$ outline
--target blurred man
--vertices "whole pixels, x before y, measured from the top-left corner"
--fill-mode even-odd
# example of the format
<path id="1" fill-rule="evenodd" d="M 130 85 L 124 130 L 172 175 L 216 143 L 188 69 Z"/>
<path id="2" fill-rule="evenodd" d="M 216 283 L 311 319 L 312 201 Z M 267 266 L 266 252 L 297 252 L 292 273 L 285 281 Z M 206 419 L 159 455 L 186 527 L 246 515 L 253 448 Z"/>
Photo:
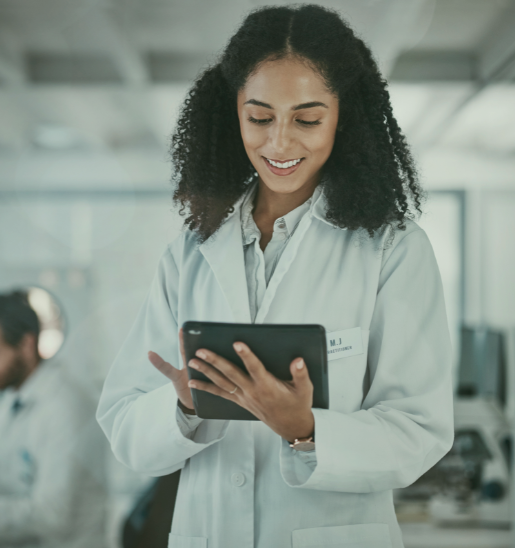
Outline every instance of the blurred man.
<path id="1" fill-rule="evenodd" d="M 19 291 L 0 296 L 0 547 L 95 548 L 104 546 L 105 498 L 101 434 L 94 421 L 94 402 L 89 402 L 66 376 L 55 360 L 42 360 L 38 352 L 38 342 L 40 327 L 37 315 L 29 304 L 26 293 Z"/>

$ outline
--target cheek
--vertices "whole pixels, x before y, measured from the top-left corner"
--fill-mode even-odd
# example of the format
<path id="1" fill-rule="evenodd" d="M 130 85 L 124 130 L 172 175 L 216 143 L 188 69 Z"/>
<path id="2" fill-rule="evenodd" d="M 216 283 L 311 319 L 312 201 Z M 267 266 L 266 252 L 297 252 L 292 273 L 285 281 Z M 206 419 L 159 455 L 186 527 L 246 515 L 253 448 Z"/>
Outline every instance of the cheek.
<path id="1" fill-rule="evenodd" d="M 252 152 L 256 148 L 260 147 L 266 139 L 265 136 L 265 132 L 257 128 L 253 128 L 246 126 L 241 129 L 241 134 L 244 145 L 247 152 Z"/>
<path id="2" fill-rule="evenodd" d="M 334 144 L 334 140 L 335 136 L 333 131 L 326 130 L 328 131 L 323 131 L 317 132 L 317 134 L 312 136 L 307 145 L 311 152 L 316 156 L 325 157 L 329 156 Z"/>

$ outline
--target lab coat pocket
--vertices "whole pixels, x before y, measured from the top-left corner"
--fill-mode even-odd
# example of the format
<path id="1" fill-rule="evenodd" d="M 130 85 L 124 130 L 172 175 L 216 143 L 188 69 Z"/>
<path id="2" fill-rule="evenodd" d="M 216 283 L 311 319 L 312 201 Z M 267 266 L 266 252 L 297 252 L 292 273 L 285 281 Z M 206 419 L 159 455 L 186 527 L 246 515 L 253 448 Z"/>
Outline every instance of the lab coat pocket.
<path id="1" fill-rule="evenodd" d="M 328 360 L 328 372 L 330 409 L 336 411 L 344 413 L 351 413 L 360 409 L 363 399 L 364 380 L 366 376 L 368 352 L 369 330 L 361 329 L 362 347 L 362 352 L 349 356 Z"/>
<path id="2" fill-rule="evenodd" d="M 361 524 L 341 526 L 324 527 L 296 530 L 292 532 L 292 542 L 293 548 L 391 548 L 392 544 L 390 538 L 389 529 L 388 524 L 374 523 L 372 524 Z"/>
<path id="3" fill-rule="evenodd" d="M 207 548 L 207 538 L 203 537 L 186 537 L 177 535 L 170 533 L 168 543 L 168 548 Z"/>

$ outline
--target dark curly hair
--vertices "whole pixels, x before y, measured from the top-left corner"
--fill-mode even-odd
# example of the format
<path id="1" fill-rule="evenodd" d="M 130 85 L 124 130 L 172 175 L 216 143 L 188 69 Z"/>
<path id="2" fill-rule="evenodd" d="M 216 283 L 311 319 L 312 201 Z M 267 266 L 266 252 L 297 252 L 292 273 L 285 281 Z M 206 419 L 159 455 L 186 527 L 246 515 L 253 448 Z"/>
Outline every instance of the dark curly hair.
<path id="1" fill-rule="evenodd" d="M 221 54 L 218 63 L 210 66 L 197 77 L 183 104 L 176 129 L 172 136 L 170 153 L 174 167 L 172 179 L 176 186 L 173 195 L 174 205 L 180 205 L 180 214 L 189 209 L 185 223 L 202 242 L 215 233 L 256 174 L 243 146 L 237 110 L 237 94 L 263 62 L 291 58 L 301 59 L 322 77 L 329 91 L 335 94 L 339 102 L 338 128 L 332 152 L 322 169 L 327 206 L 326 217 L 337 226 L 352 230 L 365 229 L 371 238 L 378 229 L 396 224 L 401 230 L 405 230 L 404 220 L 415 216 L 411 206 L 421 213 L 420 205 L 426 195 L 418 183 L 416 168 L 404 136 L 393 114 L 386 82 L 382 77 L 370 50 L 336 11 L 312 4 L 257 8 L 248 15 Z"/>

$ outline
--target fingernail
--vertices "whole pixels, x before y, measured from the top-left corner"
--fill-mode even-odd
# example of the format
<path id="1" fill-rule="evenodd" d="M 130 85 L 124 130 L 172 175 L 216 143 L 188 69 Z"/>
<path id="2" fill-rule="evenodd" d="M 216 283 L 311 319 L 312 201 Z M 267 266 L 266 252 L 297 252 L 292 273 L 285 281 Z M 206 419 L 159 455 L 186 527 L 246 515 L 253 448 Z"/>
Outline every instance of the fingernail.
<path id="1" fill-rule="evenodd" d="M 192 381 L 189 381 L 188 386 L 192 388 L 197 388 L 196 384 Z"/>
<path id="2" fill-rule="evenodd" d="M 299 359 L 301 360 L 296 363 L 296 366 L 299 371 L 300 370 L 303 368 L 304 364 L 302 359 Z"/>
<path id="3" fill-rule="evenodd" d="M 200 350 L 199 349 L 196 353 L 196 355 L 202 359 L 205 359 L 206 357 L 206 353 L 204 351 Z"/>
<path id="4" fill-rule="evenodd" d="M 198 364 L 193 360 L 190 360 L 189 365 L 190 367 L 198 370 L 199 368 Z"/>
<path id="5" fill-rule="evenodd" d="M 239 343 L 234 343 L 234 348 L 237 352 L 241 352 L 243 349 L 243 345 L 242 345 Z"/>

